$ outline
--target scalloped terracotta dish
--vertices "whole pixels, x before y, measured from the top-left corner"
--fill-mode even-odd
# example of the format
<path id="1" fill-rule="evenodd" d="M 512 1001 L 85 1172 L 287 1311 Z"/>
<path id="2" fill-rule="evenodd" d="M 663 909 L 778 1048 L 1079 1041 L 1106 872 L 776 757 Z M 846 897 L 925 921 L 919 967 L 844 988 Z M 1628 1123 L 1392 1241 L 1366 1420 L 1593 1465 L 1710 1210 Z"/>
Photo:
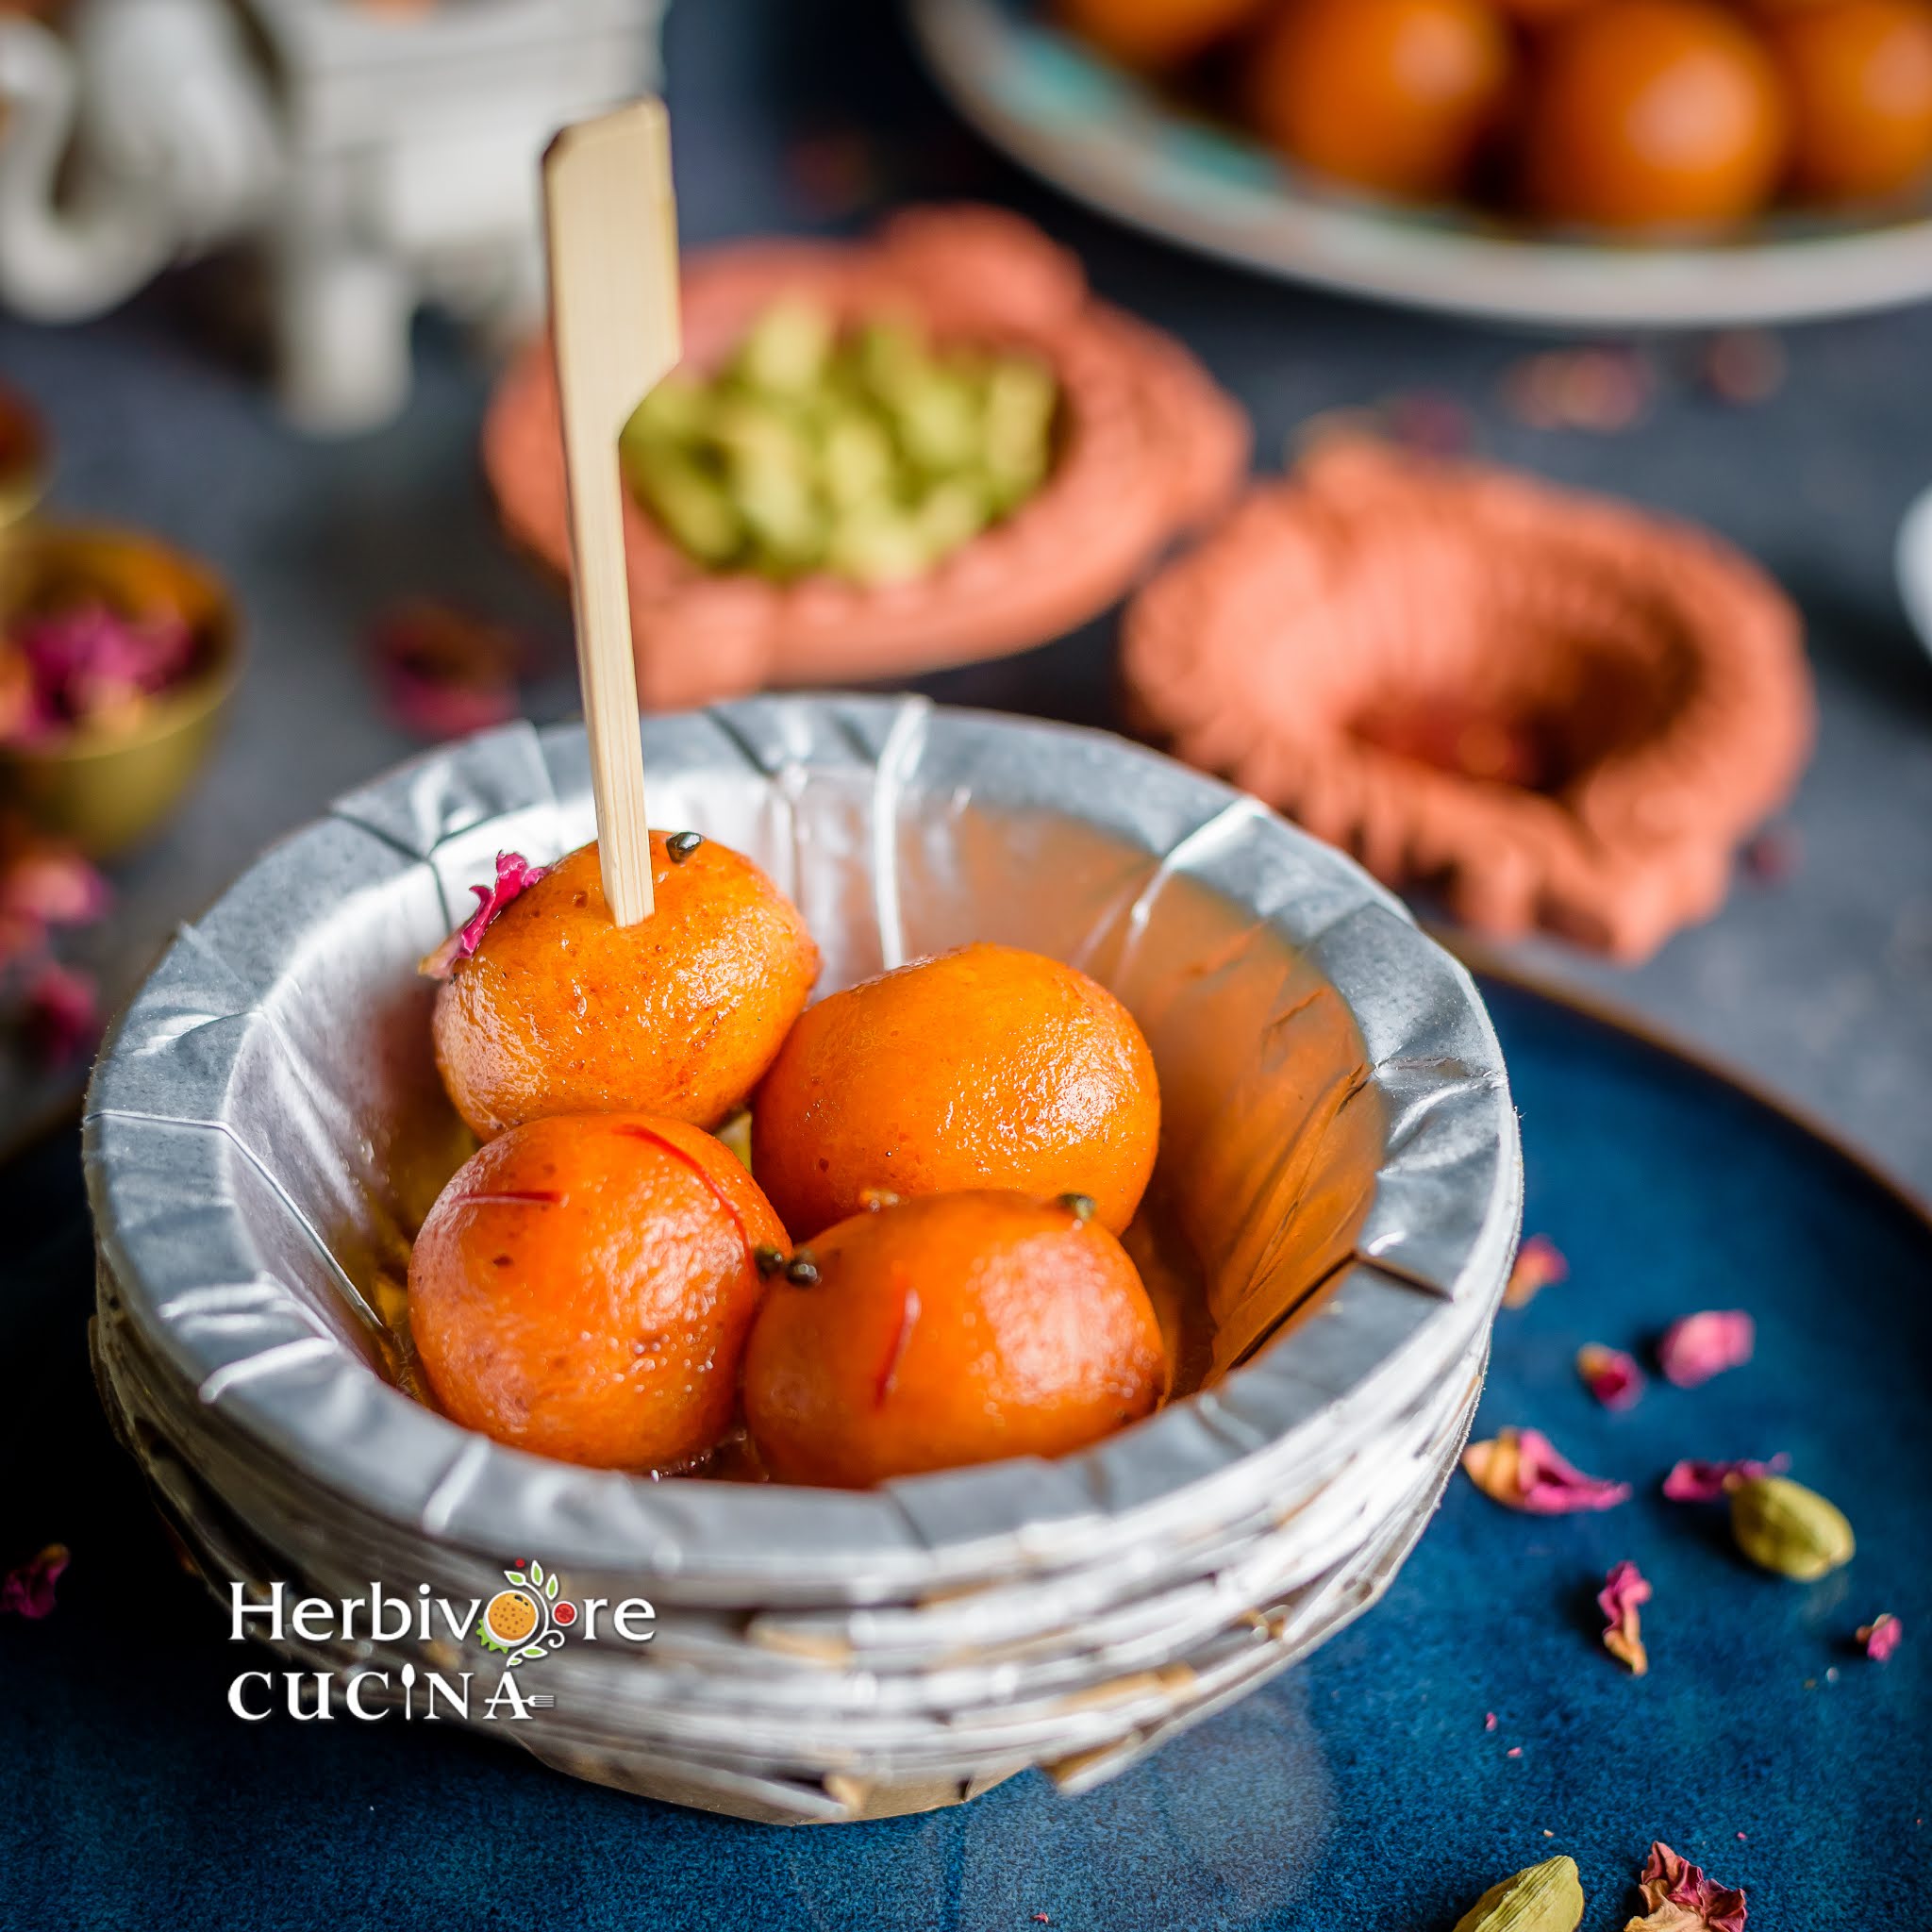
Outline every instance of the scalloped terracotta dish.
<path id="1" fill-rule="evenodd" d="M 1757 567 L 1705 533 L 1495 469 L 1427 462 L 1353 438 L 1321 447 L 1291 480 L 1257 489 L 1207 541 L 1161 574 L 1129 608 L 1123 671 L 1141 715 L 1193 763 L 1226 774 L 1357 856 L 1385 882 L 1435 886 L 1467 924 L 1506 939 L 1541 927 L 1634 961 L 1722 903 L 1737 844 L 1790 795 L 1809 749 L 1814 706 L 1794 608 Z"/>
<path id="2" fill-rule="evenodd" d="M 763 308 L 783 293 L 808 292 L 852 322 L 885 311 L 919 313 L 937 338 L 1030 347 L 1053 364 L 1061 389 L 1055 466 L 1038 493 L 912 582 L 872 588 L 821 574 L 782 584 L 746 574 L 709 573 L 675 546 L 634 502 L 626 505 L 626 544 L 641 698 L 650 708 L 671 708 L 785 684 L 882 678 L 1032 646 L 1083 622 L 1117 600 L 1174 537 L 1224 508 L 1245 471 L 1251 433 L 1241 411 L 1177 342 L 1090 297 L 1077 261 L 1020 218 L 971 207 L 910 210 L 864 243 L 763 242 L 724 247 L 688 264 L 683 290 L 686 362 L 707 370 L 724 359 Z M 568 568 L 564 478 L 555 385 L 545 341 L 523 350 L 502 378 L 484 424 L 483 464 L 509 534 L 559 572 Z"/>

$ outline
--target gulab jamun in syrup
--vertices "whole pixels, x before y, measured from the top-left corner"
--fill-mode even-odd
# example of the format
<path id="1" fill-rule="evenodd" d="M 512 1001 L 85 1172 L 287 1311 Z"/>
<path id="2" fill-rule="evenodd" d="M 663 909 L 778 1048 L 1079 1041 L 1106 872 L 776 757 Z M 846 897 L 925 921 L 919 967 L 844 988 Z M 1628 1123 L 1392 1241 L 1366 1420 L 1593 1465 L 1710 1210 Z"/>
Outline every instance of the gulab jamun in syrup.
<path id="1" fill-rule="evenodd" d="M 570 1462 L 637 1471 L 684 1466 L 714 1448 L 735 1422 L 741 1351 L 765 1287 L 765 1266 L 791 1248 L 785 1229 L 742 1165 L 709 1134 L 662 1115 L 615 1114 L 539 1118 L 503 1132 L 460 1168 L 431 1208 L 414 1246 L 409 1268 L 408 1324 L 424 1374 L 439 1404 L 458 1422 L 510 1445 Z"/>
<path id="2" fill-rule="evenodd" d="M 992 1187 L 1049 1197 L 1072 1190 L 1093 1198 L 1101 1225 L 1119 1233 L 1132 1218 L 1154 1166 L 1159 1132 L 1159 1095 L 1151 1050 L 1129 1012 L 1111 993 L 1075 967 L 1018 948 L 980 942 L 899 968 L 824 998 L 797 1022 L 758 1090 L 752 1120 L 753 1166 L 779 1215 L 801 1240 L 858 1211 L 879 1191 L 904 1196 Z"/>
<path id="3" fill-rule="evenodd" d="M 764 1467 L 780 1481 L 856 1490 L 900 1476 L 1016 1457 L 1073 1454 L 1152 1411 L 1166 1391 L 1168 1370 L 1156 1314 L 1133 1263 L 1084 1197 L 1042 1201 L 1011 1191 L 983 1191 L 931 1195 L 862 1212 L 822 1234 L 774 1276 L 744 1355 L 745 1421 Z"/>
<path id="4" fill-rule="evenodd" d="M 465 1122 L 484 1140 L 522 1122 L 557 1114 L 644 1110 L 709 1127 L 741 1105 L 773 1060 L 819 974 L 819 953 L 800 915 L 756 864 L 713 840 L 653 831 L 650 839 L 656 910 L 634 926 L 618 927 L 604 898 L 595 842 L 525 876 L 521 888 L 465 929 L 437 997 L 432 1023 L 436 1058 L 447 1092 Z"/>

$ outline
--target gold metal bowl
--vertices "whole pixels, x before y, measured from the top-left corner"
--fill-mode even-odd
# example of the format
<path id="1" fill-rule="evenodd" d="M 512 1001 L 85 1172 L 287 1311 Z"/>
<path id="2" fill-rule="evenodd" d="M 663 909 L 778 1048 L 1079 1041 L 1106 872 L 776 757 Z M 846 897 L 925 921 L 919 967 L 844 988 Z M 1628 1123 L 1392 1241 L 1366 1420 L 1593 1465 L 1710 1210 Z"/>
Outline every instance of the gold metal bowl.
<path id="1" fill-rule="evenodd" d="M 22 393 L 9 386 L 0 385 L 0 530 L 22 521 L 37 506 L 45 489 L 50 468 L 49 445 L 43 422 Z"/>
<path id="2" fill-rule="evenodd" d="M 81 724 L 43 745 L 8 747 L 0 756 L 0 791 L 45 830 L 72 841 L 92 858 L 114 857 L 152 836 L 181 803 L 210 754 L 239 675 L 242 658 L 236 609 L 227 590 L 208 566 L 144 534 L 108 527 L 30 523 L 0 536 L 0 631 L 27 611 L 86 592 L 132 616 L 176 614 L 189 624 L 200 644 L 197 666 L 186 677 L 153 697 L 133 722 Z"/>

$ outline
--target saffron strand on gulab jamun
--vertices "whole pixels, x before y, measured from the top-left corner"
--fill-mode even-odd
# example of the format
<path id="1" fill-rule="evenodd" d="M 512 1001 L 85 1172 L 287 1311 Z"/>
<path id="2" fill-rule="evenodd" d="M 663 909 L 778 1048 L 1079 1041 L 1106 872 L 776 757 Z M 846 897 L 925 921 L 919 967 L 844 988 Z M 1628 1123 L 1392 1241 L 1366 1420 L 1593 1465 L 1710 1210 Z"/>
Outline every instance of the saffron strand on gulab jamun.
<path id="1" fill-rule="evenodd" d="M 730 848 L 690 832 L 650 834 L 655 912 L 632 927 L 618 927 L 605 900 L 594 841 L 542 870 L 516 874 L 515 890 L 503 890 L 508 854 L 499 860 L 499 888 L 425 969 L 446 969 L 432 1021 L 437 1062 L 449 1095 L 465 1122 L 484 1140 L 527 1120 L 558 1114 L 642 1110 L 710 1127 L 741 1105 L 777 1053 L 819 974 L 819 954 L 799 914 L 757 865 Z"/>
<path id="2" fill-rule="evenodd" d="M 980 942 L 887 973 L 823 999 L 799 1019 L 758 1091 L 753 1115 L 753 1166 L 776 1210 L 800 1239 L 859 1211 L 879 1190 L 907 1197 L 966 1189 L 1011 1189 L 1044 1197 L 1074 1190 L 1094 1200 L 1101 1224 L 1118 1234 L 1131 1220 L 1154 1167 L 1159 1130 L 1158 1091 L 1152 1052 L 1128 1010 L 1085 973 L 1042 955 Z"/>
<path id="3" fill-rule="evenodd" d="M 1084 1197 L 1044 1201 L 1012 1191 L 978 1191 L 922 1196 L 862 1212 L 827 1230 L 773 1277 L 745 1352 L 743 1391 L 746 1423 L 763 1466 L 779 1481 L 856 1490 L 896 1477 L 1010 1457 L 1072 1454 L 1152 1412 L 1166 1391 L 1168 1370 L 1157 1317 L 1133 1263 Z"/>
<path id="4" fill-rule="evenodd" d="M 423 1371 L 438 1402 L 456 1421 L 510 1445 L 578 1464 L 640 1471 L 684 1467 L 709 1452 L 735 1423 L 741 1350 L 764 1289 L 763 1261 L 790 1248 L 785 1229 L 742 1165 L 709 1134 L 661 1115 L 615 1114 L 544 1117 L 507 1130 L 458 1169 L 433 1207 L 414 1245 L 409 1270 L 408 1322 Z"/>

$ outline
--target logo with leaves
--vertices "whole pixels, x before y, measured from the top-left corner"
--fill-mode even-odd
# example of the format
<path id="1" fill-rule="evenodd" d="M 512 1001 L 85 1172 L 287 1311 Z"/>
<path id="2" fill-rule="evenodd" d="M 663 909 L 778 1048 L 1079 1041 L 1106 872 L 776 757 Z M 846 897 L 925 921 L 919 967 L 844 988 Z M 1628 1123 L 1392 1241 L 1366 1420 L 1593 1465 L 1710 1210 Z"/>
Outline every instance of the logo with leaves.
<path id="1" fill-rule="evenodd" d="M 513 1669 L 521 1661 L 537 1659 L 562 1647 L 567 1628 L 576 1621 L 576 1606 L 559 1596 L 559 1577 L 534 1558 L 502 1572 L 508 1588 L 497 1592 L 484 1607 L 478 1622 L 478 1638 L 484 1648 L 506 1654 L 505 1669 Z"/>

